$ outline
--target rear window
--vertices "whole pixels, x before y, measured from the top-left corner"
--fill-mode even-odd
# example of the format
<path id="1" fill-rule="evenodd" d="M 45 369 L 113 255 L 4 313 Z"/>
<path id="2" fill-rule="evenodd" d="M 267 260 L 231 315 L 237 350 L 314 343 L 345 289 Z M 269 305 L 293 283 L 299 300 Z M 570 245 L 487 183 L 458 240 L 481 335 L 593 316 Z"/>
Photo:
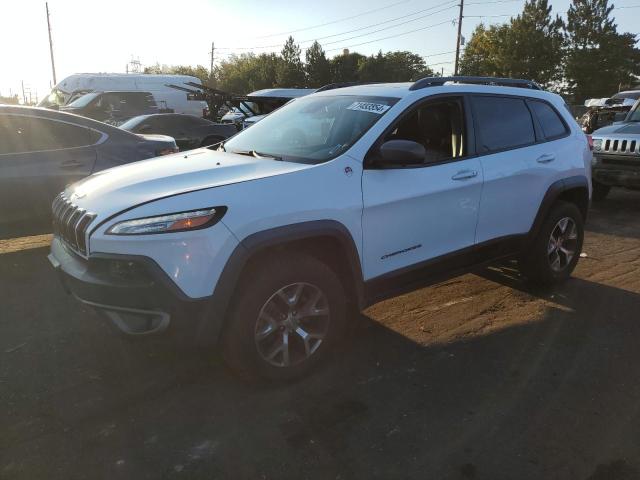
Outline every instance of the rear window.
<path id="1" fill-rule="evenodd" d="M 535 142 L 535 134 L 532 117 L 523 99 L 515 98 L 491 96 L 474 96 L 472 99 L 475 119 L 478 132 L 478 146 L 481 153 L 497 151 L 529 145 Z"/>
<path id="2" fill-rule="evenodd" d="M 554 139 L 564 136 L 567 132 L 567 127 L 558 114 L 551 106 L 544 102 L 536 101 L 530 101 L 529 104 L 537 118 L 539 122 L 546 139 Z"/>

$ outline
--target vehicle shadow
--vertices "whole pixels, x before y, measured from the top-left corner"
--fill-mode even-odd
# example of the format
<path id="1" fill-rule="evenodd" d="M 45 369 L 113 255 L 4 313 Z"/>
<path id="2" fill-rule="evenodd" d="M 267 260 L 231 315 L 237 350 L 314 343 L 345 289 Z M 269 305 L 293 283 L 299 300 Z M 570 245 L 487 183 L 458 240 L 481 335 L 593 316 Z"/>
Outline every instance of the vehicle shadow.
<path id="1" fill-rule="evenodd" d="M 157 343 L 131 343 L 111 336 L 96 315 L 62 294 L 39 251 L 0 256 L 0 291 L 4 292 L 0 373 L 1 409 L 8 415 L 0 420 L 0 476 L 10 478 L 340 478 L 437 478 L 441 479 L 636 478 L 640 455 L 640 387 L 639 383 L 640 294 L 576 278 L 555 290 L 531 290 L 509 265 L 478 272 L 483 278 L 517 291 L 532 302 L 545 300 L 541 314 L 497 324 L 496 328 L 464 335 L 446 343 L 414 341 L 388 325 L 361 314 L 357 330 L 334 353 L 334 360 L 307 379 L 288 385 L 258 385 L 246 383 L 229 374 L 216 354 Z M 28 303 L 18 286 L 40 292 Z M 436 294 L 436 286 L 412 294 L 426 297 Z M 602 476 L 621 471 L 625 476 Z"/>

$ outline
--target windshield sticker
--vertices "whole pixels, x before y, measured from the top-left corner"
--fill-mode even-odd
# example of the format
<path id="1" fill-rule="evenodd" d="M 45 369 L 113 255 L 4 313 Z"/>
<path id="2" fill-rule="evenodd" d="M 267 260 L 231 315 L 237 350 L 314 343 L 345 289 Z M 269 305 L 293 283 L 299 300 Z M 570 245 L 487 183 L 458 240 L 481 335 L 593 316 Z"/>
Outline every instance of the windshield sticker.
<path id="1" fill-rule="evenodd" d="M 391 107 L 388 105 L 375 103 L 363 102 L 355 102 L 350 105 L 346 108 L 349 110 L 359 111 L 363 111 L 373 113 L 380 115 L 387 111 Z"/>

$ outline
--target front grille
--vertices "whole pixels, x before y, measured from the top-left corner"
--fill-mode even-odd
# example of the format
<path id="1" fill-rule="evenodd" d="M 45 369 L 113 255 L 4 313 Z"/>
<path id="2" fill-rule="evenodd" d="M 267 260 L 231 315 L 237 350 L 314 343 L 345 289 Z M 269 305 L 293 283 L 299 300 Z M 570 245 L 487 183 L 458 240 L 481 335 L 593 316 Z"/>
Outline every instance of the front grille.
<path id="1" fill-rule="evenodd" d="M 602 138 L 601 147 L 596 150 L 596 153 L 617 155 L 623 155 L 640 156 L 640 140 L 636 139 L 612 138 Z"/>
<path id="2" fill-rule="evenodd" d="M 96 215 L 88 212 L 69 201 L 62 192 L 54 200 L 52 205 L 53 219 L 53 228 L 54 234 L 62 240 L 73 250 L 85 256 L 87 256 L 86 233 L 89 226 Z"/>

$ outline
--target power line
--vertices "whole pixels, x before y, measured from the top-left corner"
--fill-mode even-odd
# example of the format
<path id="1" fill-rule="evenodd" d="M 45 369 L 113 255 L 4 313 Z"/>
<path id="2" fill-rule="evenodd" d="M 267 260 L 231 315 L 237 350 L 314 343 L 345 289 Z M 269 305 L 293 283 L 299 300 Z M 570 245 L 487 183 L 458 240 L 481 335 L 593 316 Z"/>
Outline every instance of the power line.
<path id="1" fill-rule="evenodd" d="M 480 2 L 470 2 L 466 4 L 469 5 L 483 5 L 492 4 L 507 3 L 520 2 L 524 0 L 494 0 L 496 1 Z"/>
<path id="2" fill-rule="evenodd" d="M 327 52 L 331 51 L 340 50 L 344 48 L 351 48 L 372 43 L 384 40 L 395 38 L 417 32 L 436 27 L 444 24 L 451 23 L 455 23 L 455 19 L 449 19 L 441 22 L 423 27 L 405 32 L 394 35 L 389 36 L 375 39 L 370 41 L 364 42 L 357 44 L 330 49 L 326 50 Z"/>
<path id="3" fill-rule="evenodd" d="M 481 18 L 500 17 L 511 17 L 517 14 L 501 14 L 499 15 L 464 15 L 464 18 Z"/>
<path id="4" fill-rule="evenodd" d="M 403 3 L 406 3 L 410 0 L 403 0 L 393 4 L 367 11 L 351 16 L 331 21 L 324 23 L 302 28 L 286 32 L 283 32 L 256 37 L 253 38 L 267 38 L 284 35 L 287 35 L 313 29 L 318 28 L 353 19 L 393 7 L 399 5 Z"/>
<path id="5" fill-rule="evenodd" d="M 420 10 L 412 13 L 381 22 L 364 26 L 359 28 L 321 37 L 317 37 L 312 39 L 303 40 L 296 43 L 301 44 L 310 43 L 319 40 L 345 35 L 392 22 L 441 7 L 448 4 L 449 6 L 441 10 L 403 22 L 363 34 L 333 42 L 325 43 L 328 45 L 342 41 L 346 41 L 393 28 L 437 14 L 457 6 L 456 0 L 450 0 L 433 6 L 429 8 Z M 256 46 L 250 47 L 218 47 L 217 50 L 250 50 L 259 49 L 278 48 L 283 46 L 283 42 L 277 44 Z"/>
<path id="6" fill-rule="evenodd" d="M 301 43 L 325 39 L 359 31 L 374 27 L 395 21 L 438 8 L 442 6 L 452 4 L 458 0 L 449 0 L 449 1 L 424 9 L 392 19 L 373 24 L 358 28 L 353 30 L 327 36 L 314 38 L 313 40 L 305 40 L 301 42 Z M 423 16 L 409 21 L 411 21 L 427 17 Z M 440 12 L 434 12 L 429 15 L 433 15 Z M 446 9 L 451 8 L 457 5 L 452 5 Z M 401 23 L 394 26 L 402 25 L 404 23 Z"/>
<path id="7" fill-rule="evenodd" d="M 343 42 L 377 33 L 383 31 L 390 29 L 418 20 L 449 10 L 453 8 L 457 8 L 457 5 L 452 5 L 452 6 L 442 9 L 424 16 L 418 17 L 414 19 L 410 20 L 391 26 L 386 27 L 363 34 L 358 35 L 350 37 L 335 41 L 325 43 L 325 45 L 330 45 Z"/>

